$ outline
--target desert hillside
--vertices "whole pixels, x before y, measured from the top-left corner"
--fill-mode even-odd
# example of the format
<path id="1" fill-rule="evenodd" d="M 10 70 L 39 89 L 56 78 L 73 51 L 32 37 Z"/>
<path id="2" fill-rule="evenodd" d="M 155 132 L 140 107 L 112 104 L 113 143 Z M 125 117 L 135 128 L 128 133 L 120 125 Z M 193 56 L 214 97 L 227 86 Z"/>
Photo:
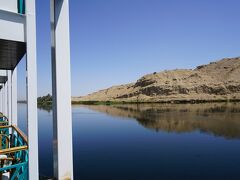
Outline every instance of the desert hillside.
<path id="1" fill-rule="evenodd" d="M 236 58 L 226 58 L 216 62 L 212 62 L 207 65 L 201 65 L 192 70 L 190 69 L 179 69 L 159 72 L 146 75 L 139 79 L 137 82 L 124 85 L 114 86 L 107 89 L 96 92 L 83 97 L 75 97 L 71 100 L 76 101 L 111 101 L 146 102 L 158 102 L 181 101 L 204 101 L 227 100 L 240 100 L 240 57 Z"/>

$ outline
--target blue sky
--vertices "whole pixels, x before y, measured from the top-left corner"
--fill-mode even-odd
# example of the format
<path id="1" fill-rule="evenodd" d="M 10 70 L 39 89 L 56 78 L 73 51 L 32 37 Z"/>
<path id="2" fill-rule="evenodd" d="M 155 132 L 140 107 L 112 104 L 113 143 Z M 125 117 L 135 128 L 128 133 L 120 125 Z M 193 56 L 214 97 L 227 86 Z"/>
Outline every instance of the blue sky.
<path id="1" fill-rule="evenodd" d="M 115 85 L 133 82 L 145 74 L 167 69 L 186 68 L 194 68 L 196 65 L 203 64 L 226 57 L 233 57 L 240 56 L 240 1 L 238 0 L 70 0 L 70 15 L 71 49 L 72 91 L 73 96 L 85 95 L 92 92 Z M 50 41 L 49 0 L 36 0 L 37 4 L 37 41 L 38 53 L 37 57 L 38 65 L 38 95 L 41 96 L 51 92 L 51 74 Z M 19 99 L 25 99 L 25 63 L 23 60 L 18 67 L 19 76 L 18 81 Z"/>

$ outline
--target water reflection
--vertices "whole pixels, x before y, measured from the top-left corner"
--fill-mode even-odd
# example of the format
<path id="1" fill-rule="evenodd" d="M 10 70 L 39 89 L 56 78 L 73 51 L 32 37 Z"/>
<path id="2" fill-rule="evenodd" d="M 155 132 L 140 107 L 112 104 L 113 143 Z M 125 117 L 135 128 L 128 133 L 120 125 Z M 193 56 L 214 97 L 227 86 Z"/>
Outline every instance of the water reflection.
<path id="1" fill-rule="evenodd" d="M 113 105 L 109 106 L 105 105 L 93 105 L 83 106 L 93 110 L 105 113 L 112 116 L 124 117 L 137 120 L 137 122 L 146 128 L 156 131 L 162 131 L 180 133 L 190 132 L 195 131 L 199 131 L 203 133 L 207 133 L 212 134 L 216 136 L 220 136 L 224 137 L 228 139 L 240 139 L 240 103 L 210 103 L 208 104 L 151 104 Z"/>
<path id="2" fill-rule="evenodd" d="M 44 110 L 48 112 L 49 114 L 52 110 L 52 106 L 48 105 L 44 106 L 38 106 L 39 111 L 40 110 Z"/>

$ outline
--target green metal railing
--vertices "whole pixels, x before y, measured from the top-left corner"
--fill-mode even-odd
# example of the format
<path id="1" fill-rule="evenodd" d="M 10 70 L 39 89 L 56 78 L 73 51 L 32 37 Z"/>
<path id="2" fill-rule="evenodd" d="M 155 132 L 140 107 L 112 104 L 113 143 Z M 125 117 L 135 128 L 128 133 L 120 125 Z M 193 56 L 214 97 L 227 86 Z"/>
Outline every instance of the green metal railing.
<path id="1" fill-rule="evenodd" d="M 10 180 L 21 179 L 23 180 L 28 179 L 28 148 L 27 139 L 25 135 L 15 126 L 0 126 L 0 175 L 2 178 L 5 174 L 6 175 L 8 176 Z"/>
<path id="2" fill-rule="evenodd" d="M 18 0 L 18 13 L 21 14 L 25 14 L 25 0 Z"/>

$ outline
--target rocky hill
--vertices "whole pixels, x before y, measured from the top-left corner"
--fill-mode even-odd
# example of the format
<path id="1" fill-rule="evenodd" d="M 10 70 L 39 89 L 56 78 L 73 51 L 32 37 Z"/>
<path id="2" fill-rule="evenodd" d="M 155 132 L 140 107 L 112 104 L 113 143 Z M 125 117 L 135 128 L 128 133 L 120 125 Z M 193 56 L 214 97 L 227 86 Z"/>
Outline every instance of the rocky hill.
<path id="1" fill-rule="evenodd" d="M 211 101 L 240 100 L 240 57 L 236 58 L 226 58 L 216 62 L 212 62 L 207 65 L 201 65 L 192 70 L 190 69 L 179 69 L 167 71 L 163 71 L 158 73 L 155 72 L 144 76 L 134 83 L 124 85 L 114 86 L 110 88 L 93 93 L 83 97 L 74 97 L 72 101 L 116 101 L 139 102 L 159 102 L 204 101 Z"/>

